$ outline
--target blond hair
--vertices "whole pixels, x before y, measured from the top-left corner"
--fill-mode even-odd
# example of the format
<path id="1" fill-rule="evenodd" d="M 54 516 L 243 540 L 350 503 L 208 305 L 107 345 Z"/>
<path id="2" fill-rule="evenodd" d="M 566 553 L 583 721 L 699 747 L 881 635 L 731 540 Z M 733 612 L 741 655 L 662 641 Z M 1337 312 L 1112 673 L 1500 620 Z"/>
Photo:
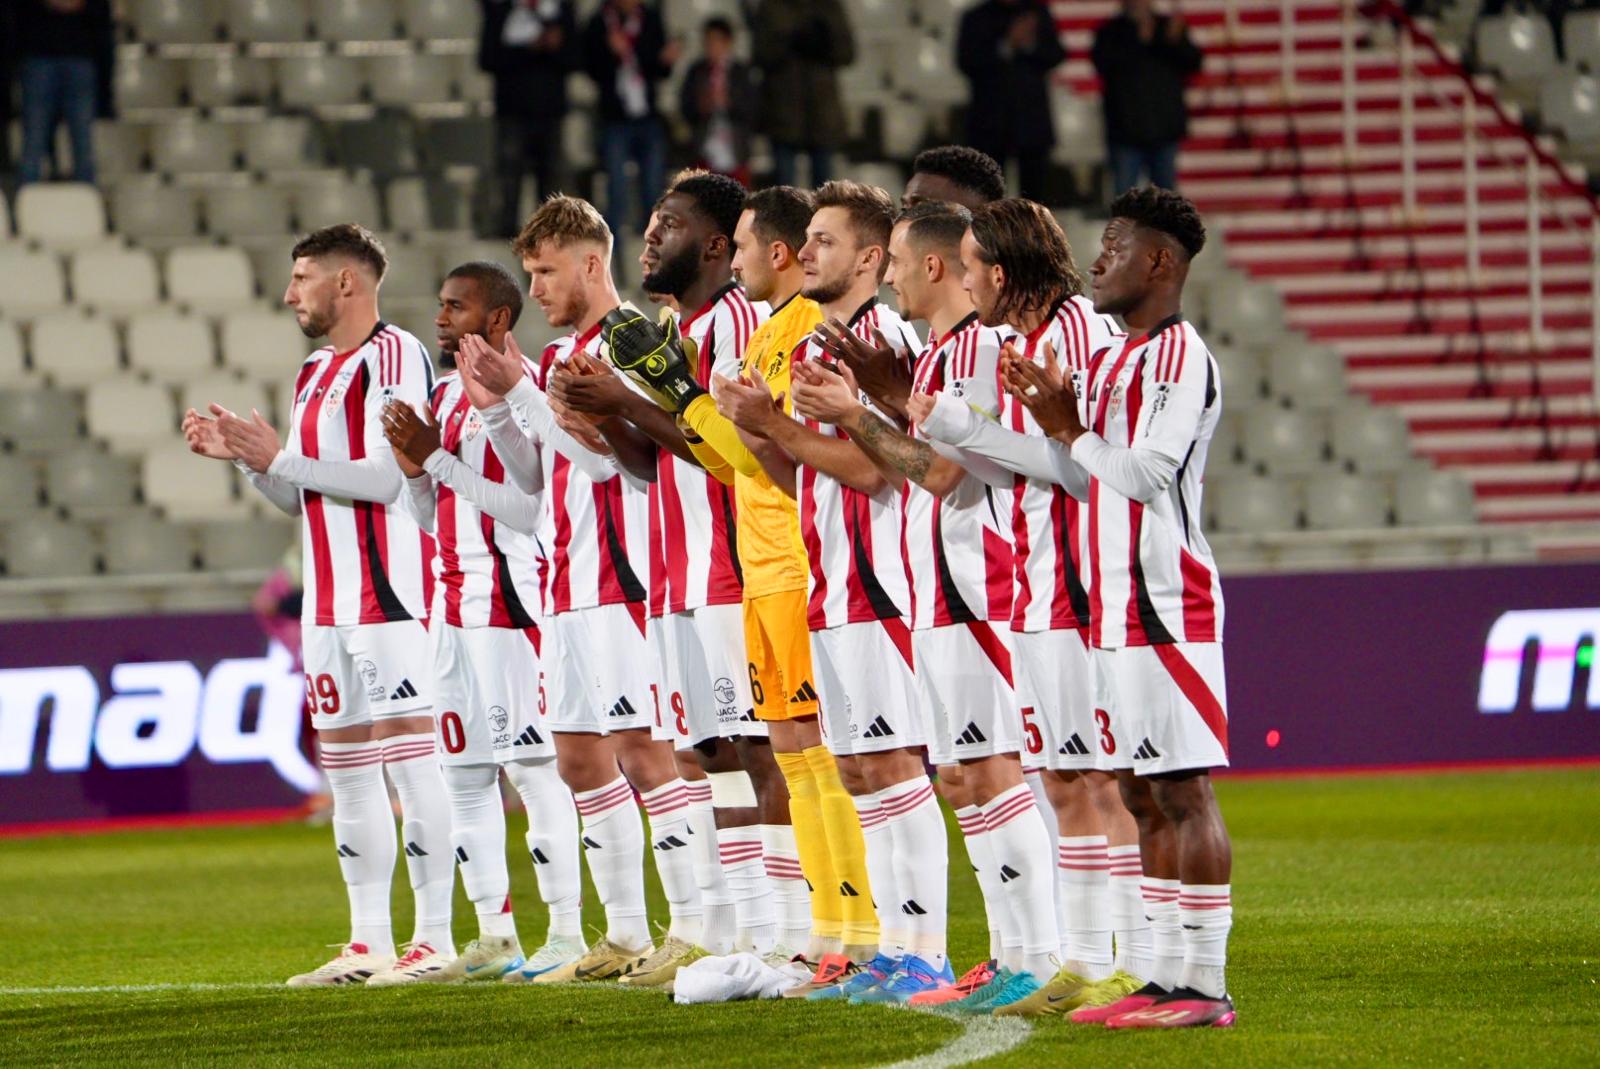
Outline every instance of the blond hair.
<path id="1" fill-rule="evenodd" d="M 512 243 L 512 250 L 520 257 L 533 256 L 541 246 L 548 244 L 556 248 L 564 248 L 577 243 L 590 242 L 601 245 L 609 255 L 612 244 L 612 235 L 604 219 L 594 206 L 581 198 L 558 194 L 550 197 L 534 212 Z"/>

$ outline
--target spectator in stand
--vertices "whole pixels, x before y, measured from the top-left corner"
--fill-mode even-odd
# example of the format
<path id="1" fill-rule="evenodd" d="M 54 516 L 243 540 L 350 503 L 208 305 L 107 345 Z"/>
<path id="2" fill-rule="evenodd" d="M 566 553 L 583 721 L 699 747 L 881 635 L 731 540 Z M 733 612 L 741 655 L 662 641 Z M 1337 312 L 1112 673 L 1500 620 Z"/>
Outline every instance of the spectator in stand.
<path id="1" fill-rule="evenodd" d="M 71 139 L 73 160 L 72 180 L 93 183 L 95 177 L 91 130 L 99 99 L 98 64 L 111 31 L 110 0 L 16 0 L 14 12 L 23 126 L 20 179 L 24 184 L 41 180 L 58 123 L 65 122 Z"/>
<path id="2" fill-rule="evenodd" d="M 693 130 L 692 142 L 698 166 L 732 177 L 749 186 L 749 143 L 755 103 L 749 67 L 733 54 L 734 28 L 726 18 L 712 17 L 703 26 L 703 56 L 690 67 L 681 90 L 680 113 Z"/>
<path id="3" fill-rule="evenodd" d="M 818 186 L 832 178 L 834 153 L 845 144 L 848 126 L 838 83 L 838 71 L 855 61 L 855 44 L 848 18 L 839 0 L 760 0 L 751 16 L 754 62 L 762 77 L 760 100 L 760 129 L 772 141 L 776 185 L 796 185 L 796 162 L 802 153 L 810 157 L 809 185 Z"/>
<path id="4" fill-rule="evenodd" d="M 1187 130 L 1187 113 L 1184 97 L 1185 82 L 1201 68 L 1203 54 L 1190 38 L 1182 14 L 1165 15 L 1154 12 L 1152 0 L 1123 0 L 1123 12 L 1109 19 L 1097 30 L 1092 48 L 1093 63 L 1103 83 L 1102 96 L 1107 147 L 1115 195 L 1138 185 L 1142 174 L 1151 185 L 1175 190 L 1178 147 Z"/>
<path id="5" fill-rule="evenodd" d="M 579 44 L 575 10 L 571 0 L 479 0 L 483 15 L 478 64 L 494 81 L 497 186 L 494 214 L 497 235 L 512 237 L 520 230 L 519 202 L 523 176 L 532 172 L 537 202 L 562 189 L 564 178 L 560 149 L 562 122 L 568 108 L 565 77 L 578 66 Z"/>
<path id="6" fill-rule="evenodd" d="M 608 194 L 605 215 L 613 234 L 620 238 L 628 227 L 628 161 L 634 162 L 638 168 L 639 234 L 662 188 L 665 165 L 665 131 L 657 106 L 657 84 L 669 74 L 680 53 L 680 43 L 667 40 L 658 5 L 636 0 L 605 0 L 586 26 L 583 45 L 585 69 L 599 87 L 602 161 L 606 171 Z"/>
<path id="7" fill-rule="evenodd" d="M 970 83 L 967 143 L 1004 165 L 1009 159 L 1017 159 L 1022 196 L 1044 203 L 1048 195 L 1050 153 L 1055 141 L 1049 80 L 1051 71 L 1067 58 L 1048 6 L 1043 0 L 986 0 L 967 11 L 960 21 L 957 40 L 957 64 Z"/>

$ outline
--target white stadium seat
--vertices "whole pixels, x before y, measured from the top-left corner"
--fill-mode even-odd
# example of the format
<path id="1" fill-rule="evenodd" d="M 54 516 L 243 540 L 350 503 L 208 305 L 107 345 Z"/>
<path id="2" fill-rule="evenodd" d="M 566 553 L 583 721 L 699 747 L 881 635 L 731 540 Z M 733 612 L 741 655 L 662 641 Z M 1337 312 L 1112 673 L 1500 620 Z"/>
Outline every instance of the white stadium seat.
<path id="1" fill-rule="evenodd" d="M 407 36 L 418 40 L 441 39 L 474 39 L 478 36 L 480 19 L 477 5 L 467 5 L 455 0 L 401 0 L 402 18 Z"/>
<path id="2" fill-rule="evenodd" d="M 1212 351 L 1217 363 L 1225 402 L 1242 407 L 1252 404 L 1261 398 L 1266 380 L 1258 353 L 1251 349 L 1231 345 L 1214 347 Z"/>
<path id="3" fill-rule="evenodd" d="M 402 106 L 450 101 L 454 74 L 453 63 L 449 56 L 424 53 L 408 52 L 391 55 L 372 56 L 367 61 L 368 79 L 374 102 L 382 105 Z"/>
<path id="4" fill-rule="evenodd" d="M 1310 528 L 1323 530 L 1346 529 L 1369 529 L 1387 526 L 1389 505 L 1386 489 L 1379 481 L 1358 475 L 1335 473 L 1323 475 L 1308 481 L 1304 491 L 1307 524 Z"/>
<path id="5" fill-rule="evenodd" d="M 269 97 L 272 84 L 270 65 L 262 58 L 230 53 L 192 58 L 189 62 L 187 83 L 190 101 L 197 106 L 214 107 L 262 103 Z"/>
<path id="6" fill-rule="evenodd" d="M 1292 530 L 1297 526 L 1299 507 L 1296 492 L 1281 480 L 1255 476 L 1228 479 L 1216 486 L 1212 500 L 1216 526 L 1222 530 L 1244 532 L 1267 532 Z"/>
<path id="7" fill-rule="evenodd" d="M 276 116 L 247 124 L 239 137 L 246 165 L 251 169 L 262 171 L 297 171 L 321 165 L 314 137 L 313 126 L 307 118 L 295 116 Z"/>
<path id="8" fill-rule="evenodd" d="M 37 511 L 40 503 L 41 474 L 37 463 L 20 456 L 0 452 L 0 487 L 5 487 L 5 492 L 0 494 L 0 518 L 12 515 L 26 515 Z"/>
<path id="9" fill-rule="evenodd" d="M 1282 302 L 1277 293 L 1270 285 L 1242 277 L 1224 276 L 1204 293 L 1208 328 L 1241 345 L 1261 345 L 1273 342 L 1284 332 L 1284 322 Z"/>
<path id="10" fill-rule="evenodd" d="M 441 280 L 436 258 L 430 249 L 413 245 L 398 245 L 388 248 L 389 264 L 381 286 L 381 293 L 384 298 L 428 298 L 437 296 Z"/>
<path id="11" fill-rule="evenodd" d="M 1541 117 L 1547 125 L 1562 135 L 1569 144 L 1579 148 L 1595 146 L 1600 140 L 1600 83 L 1594 76 L 1568 68 L 1561 68 L 1550 75 L 1540 87 L 1539 107 Z"/>
<path id="12" fill-rule="evenodd" d="M 129 121 L 100 120 L 95 122 L 92 133 L 97 174 L 100 180 L 137 173 L 142 170 L 147 152 L 147 131 L 141 124 Z"/>
<path id="13" fill-rule="evenodd" d="M 106 233 L 106 215 L 101 193 L 95 186 L 77 183 L 35 183 L 23 187 L 16 197 L 16 228 L 18 236 L 56 247 L 75 247 L 100 242 Z"/>
<path id="14" fill-rule="evenodd" d="M 160 508 L 172 519 L 216 519 L 239 513 L 241 505 L 235 495 L 235 471 L 232 465 L 194 455 L 182 441 L 156 444 L 143 455 L 142 476 L 145 501 Z"/>
<path id="15" fill-rule="evenodd" d="M 42 318 L 33 327 L 30 346 L 34 365 L 57 387 L 82 387 L 119 375 L 121 371 L 119 345 L 115 330 L 109 321 L 72 316 Z"/>
<path id="16" fill-rule="evenodd" d="M 48 452 L 62 443 L 78 439 L 81 435 L 82 418 L 80 401 L 75 394 L 48 388 L 28 386 L 0 393 L 0 438 L 9 441 L 17 451 L 32 455 Z"/>
<path id="17" fill-rule="evenodd" d="M 0 388 L 23 382 L 27 379 L 27 368 L 24 349 L 19 331 L 16 324 L 0 319 Z"/>
<path id="18" fill-rule="evenodd" d="M 307 0 L 227 0 L 225 11 L 225 23 L 228 36 L 235 41 L 246 43 L 287 43 L 310 40 Z"/>
<path id="19" fill-rule="evenodd" d="M 96 248 L 75 253 L 71 261 L 71 277 L 73 297 L 76 304 L 90 307 L 101 313 L 121 313 L 148 309 L 160 301 L 159 277 L 154 256 L 142 249 Z"/>
<path id="20" fill-rule="evenodd" d="M 1087 167 L 1104 162 L 1105 157 L 1102 109 L 1098 102 L 1071 91 L 1065 90 L 1054 93 L 1053 121 L 1056 143 L 1051 156 L 1056 162 L 1066 166 Z"/>
<path id="21" fill-rule="evenodd" d="M 360 101 L 362 90 L 362 61 L 351 57 L 312 54 L 283 57 L 276 61 L 276 81 L 280 101 L 288 108 L 302 108 L 352 104 Z"/>
<path id="22" fill-rule="evenodd" d="M 132 378 L 122 377 L 103 380 L 89 387 L 86 396 L 86 415 L 89 432 L 122 451 L 139 450 L 161 441 L 169 441 L 178 435 L 178 423 L 170 394 L 165 387 L 141 382 Z"/>
<path id="23" fill-rule="evenodd" d="M 151 374 L 158 382 L 178 383 L 215 370 L 216 364 L 211 327 L 205 320 L 169 311 L 158 311 L 134 317 L 128 324 L 126 337 L 128 361 L 133 369 Z"/>
<path id="24" fill-rule="evenodd" d="M 1276 474 L 1298 474 L 1317 469 L 1325 464 L 1325 429 L 1323 419 L 1318 415 L 1268 404 L 1255 406 L 1246 412 L 1243 425 L 1244 449 L 1246 456 Z"/>
<path id="25" fill-rule="evenodd" d="M 174 574 L 190 571 L 194 566 L 193 533 L 186 527 L 144 515 L 131 514 L 106 527 L 102 554 L 107 573 L 115 575 L 143 575 Z"/>
<path id="26" fill-rule="evenodd" d="M 39 251 L 29 251 L 15 247 L 0 247 L 0 314 L 15 319 L 27 319 L 37 315 L 57 311 L 66 303 L 65 277 L 60 258 L 55 254 Z"/>
<path id="27" fill-rule="evenodd" d="M 1470 525 L 1476 521 L 1474 494 L 1471 482 L 1458 473 L 1447 471 L 1412 470 L 1402 474 L 1396 480 L 1394 499 L 1397 523 L 1406 526 L 1445 526 Z"/>
<path id="28" fill-rule="evenodd" d="M 192 237 L 199 232 L 199 215 L 196 196 L 193 190 L 170 185 L 153 176 L 139 176 L 118 182 L 112 189 L 110 198 L 112 219 L 117 233 L 137 241 L 154 240 L 159 242 Z"/>
<path id="29" fill-rule="evenodd" d="M 139 46 L 123 46 L 117 50 L 114 68 L 114 88 L 118 107 L 124 109 L 172 108 L 181 105 L 185 71 L 179 62 L 146 55 Z"/>
<path id="30" fill-rule="evenodd" d="M 287 380 L 314 346 L 300 330 L 292 315 L 285 311 L 246 310 L 231 313 L 223 318 L 221 329 L 221 354 L 225 365 L 239 370 L 259 381 L 275 383 Z"/>
<path id="31" fill-rule="evenodd" d="M 202 44 L 215 41 L 217 33 L 217 22 L 208 3 L 191 0 L 133 0 L 128 6 L 129 21 L 139 41 L 155 44 Z"/>
<path id="32" fill-rule="evenodd" d="M 253 272 L 249 259 L 243 251 L 237 248 L 191 246 L 174 249 L 167 260 L 166 282 L 169 299 L 199 310 L 219 310 L 251 303 L 256 298 Z"/>
<path id="33" fill-rule="evenodd" d="M 1568 11 L 1563 21 L 1563 43 L 1566 57 L 1569 62 L 1584 64 L 1591 73 L 1600 73 L 1600 11 L 1594 10 Z"/>
<path id="34" fill-rule="evenodd" d="M 53 518 L 38 516 L 11 522 L 3 531 L 4 556 L 7 574 L 12 578 L 62 578 L 94 574 L 97 566 L 97 552 L 94 539 L 83 526 Z"/>
<path id="35" fill-rule="evenodd" d="M 293 227 L 288 192 L 283 187 L 268 183 L 240 182 L 215 186 L 206 190 L 204 200 L 207 229 L 211 234 L 228 237 L 277 236 L 291 234 Z"/>
<path id="36" fill-rule="evenodd" d="M 1289 400 L 1298 407 L 1327 408 L 1338 404 L 1348 394 L 1343 357 L 1335 350 L 1325 346 L 1303 345 L 1281 345 L 1269 349 L 1268 383 L 1273 396 Z"/>
<path id="37" fill-rule="evenodd" d="M 218 521 L 199 524 L 196 530 L 203 567 L 213 571 L 271 569 L 280 562 L 294 537 L 292 529 L 285 525 L 250 521 Z"/>
<path id="38" fill-rule="evenodd" d="M 259 381 L 248 381 L 226 372 L 213 372 L 205 376 L 183 383 L 179 403 L 180 413 L 192 408 L 201 414 L 209 413 L 209 404 L 216 403 L 248 419 L 254 409 L 270 422 L 274 419 L 271 399 L 265 387 Z"/>
<path id="39" fill-rule="evenodd" d="M 397 24 L 396 13 L 388 0 L 319 0 L 312 14 L 317 39 L 333 42 L 387 40 L 396 38 Z"/>
<path id="40" fill-rule="evenodd" d="M 1335 456 L 1352 463 L 1358 470 L 1366 472 L 1398 472 L 1412 463 L 1408 424 L 1399 412 L 1391 408 L 1349 405 L 1332 413 L 1331 444 Z"/>
<path id="41" fill-rule="evenodd" d="M 116 512 L 135 506 L 139 484 L 137 467 L 130 459 L 109 454 L 92 445 L 82 444 L 50 455 L 46 462 L 46 490 L 52 504 L 66 508 L 79 518 Z"/>
<path id="42" fill-rule="evenodd" d="M 355 182 L 342 176 L 334 180 L 319 180 L 296 185 L 292 194 L 295 216 L 299 230 L 306 231 L 335 223 L 356 222 L 375 230 L 381 229 L 381 211 L 378 195 L 372 186 Z"/>
<path id="43" fill-rule="evenodd" d="M 228 172 L 234 169 L 237 150 L 237 128 L 234 124 L 196 119 L 184 119 L 178 121 L 153 125 L 149 132 L 151 161 L 154 169 L 172 174 Z"/>
<path id="44" fill-rule="evenodd" d="M 1499 74 L 1511 84 L 1535 83 L 1557 64 L 1553 29 L 1544 14 L 1514 12 L 1481 20 L 1475 36 L 1478 58 L 1486 68 Z"/>

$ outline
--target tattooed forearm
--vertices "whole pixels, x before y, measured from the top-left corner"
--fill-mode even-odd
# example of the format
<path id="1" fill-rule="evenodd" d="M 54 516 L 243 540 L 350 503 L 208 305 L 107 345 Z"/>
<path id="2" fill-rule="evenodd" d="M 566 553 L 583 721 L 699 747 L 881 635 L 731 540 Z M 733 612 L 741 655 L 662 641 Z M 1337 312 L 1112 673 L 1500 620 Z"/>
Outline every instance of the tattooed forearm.
<path id="1" fill-rule="evenodd" d="M 876 454 L 887 464 L 919 484 L 926 478 L 937 454 L 927 443 L 912 438 L 871 412 L 862 410 L 846 428 L 860 445 Z"/>

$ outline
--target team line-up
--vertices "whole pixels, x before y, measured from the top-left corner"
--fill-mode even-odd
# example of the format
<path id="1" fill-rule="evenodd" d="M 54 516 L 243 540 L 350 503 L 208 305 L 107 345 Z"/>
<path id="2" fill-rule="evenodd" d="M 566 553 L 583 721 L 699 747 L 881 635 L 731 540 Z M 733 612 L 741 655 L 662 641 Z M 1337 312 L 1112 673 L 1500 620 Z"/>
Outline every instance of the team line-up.
<path id="1" fill-rule="evenodd" d="M 187 412 L 182 430 L 194 452 L 234 464 L 271 503 L 303 520 L 305 694 L 333 800 L 333 835 L 350 902 L 351 932 L 339 955 L 289 985 L 602 981 L 668 989 L 679 1003 L 772 996 L 945 1006 L 962 1013 L 1053 1014 L 1116 1028 L 1232 1025 L 1225 975 L 1232 851 L 1207 772 L 1228 762 L 1219 574 L 1200 526 L 1202 470 L 1222 404 L 1218 365 L 1180 309 L 1184 279 L 1206 236 L 1192 203 L 1152 187 L 1119 196 L 1099 248 L 1074 252 L 1048 209 L 1006 194 L 996 163 L 964 146 L 920 155 L 898 209 L 888 191 L 850 181 L 756 191 L 705 171 L 677 175 L 651 215 L 640 265 L 659 318 L 621 300 L 611 271 L 613 236 L 593 205 L 562 195 L 542 203 L 513 242 L 541 315 L 570 334 L 527 356 L 513 337 L 525 297 L 504 267 L 475 260 L 452 269 L 439 291 L 440 379 L 422 342 L 379 318 L 383 246 L 355 223 L 317 230 L 297 243 L 285 299 L 307 337 L 329 339 L 299 367 L 283 435 L 258 413 Z M 938 793 L 955 812 L 988 916 L 990 955 L 958 977 L 945 949 L 950 860 Z M 509 895 L 501 772 L 527 807 L 529 853 L 550 921 L 543 945 L 523 955 Z M 403 853 L 417 905 L 414 933 L 396 953 L 388 903 L 397 853 Z M 607 923 L 591 946 L 580 929 L 580 846 Z M 671 915 L 659 941 L 647 925 L 643 861 L 652 857 Z M 456 868 L 481 930 L 458 954 L 450 931 Z M 397 842 L 385 770 L 403 814 Z"/>

